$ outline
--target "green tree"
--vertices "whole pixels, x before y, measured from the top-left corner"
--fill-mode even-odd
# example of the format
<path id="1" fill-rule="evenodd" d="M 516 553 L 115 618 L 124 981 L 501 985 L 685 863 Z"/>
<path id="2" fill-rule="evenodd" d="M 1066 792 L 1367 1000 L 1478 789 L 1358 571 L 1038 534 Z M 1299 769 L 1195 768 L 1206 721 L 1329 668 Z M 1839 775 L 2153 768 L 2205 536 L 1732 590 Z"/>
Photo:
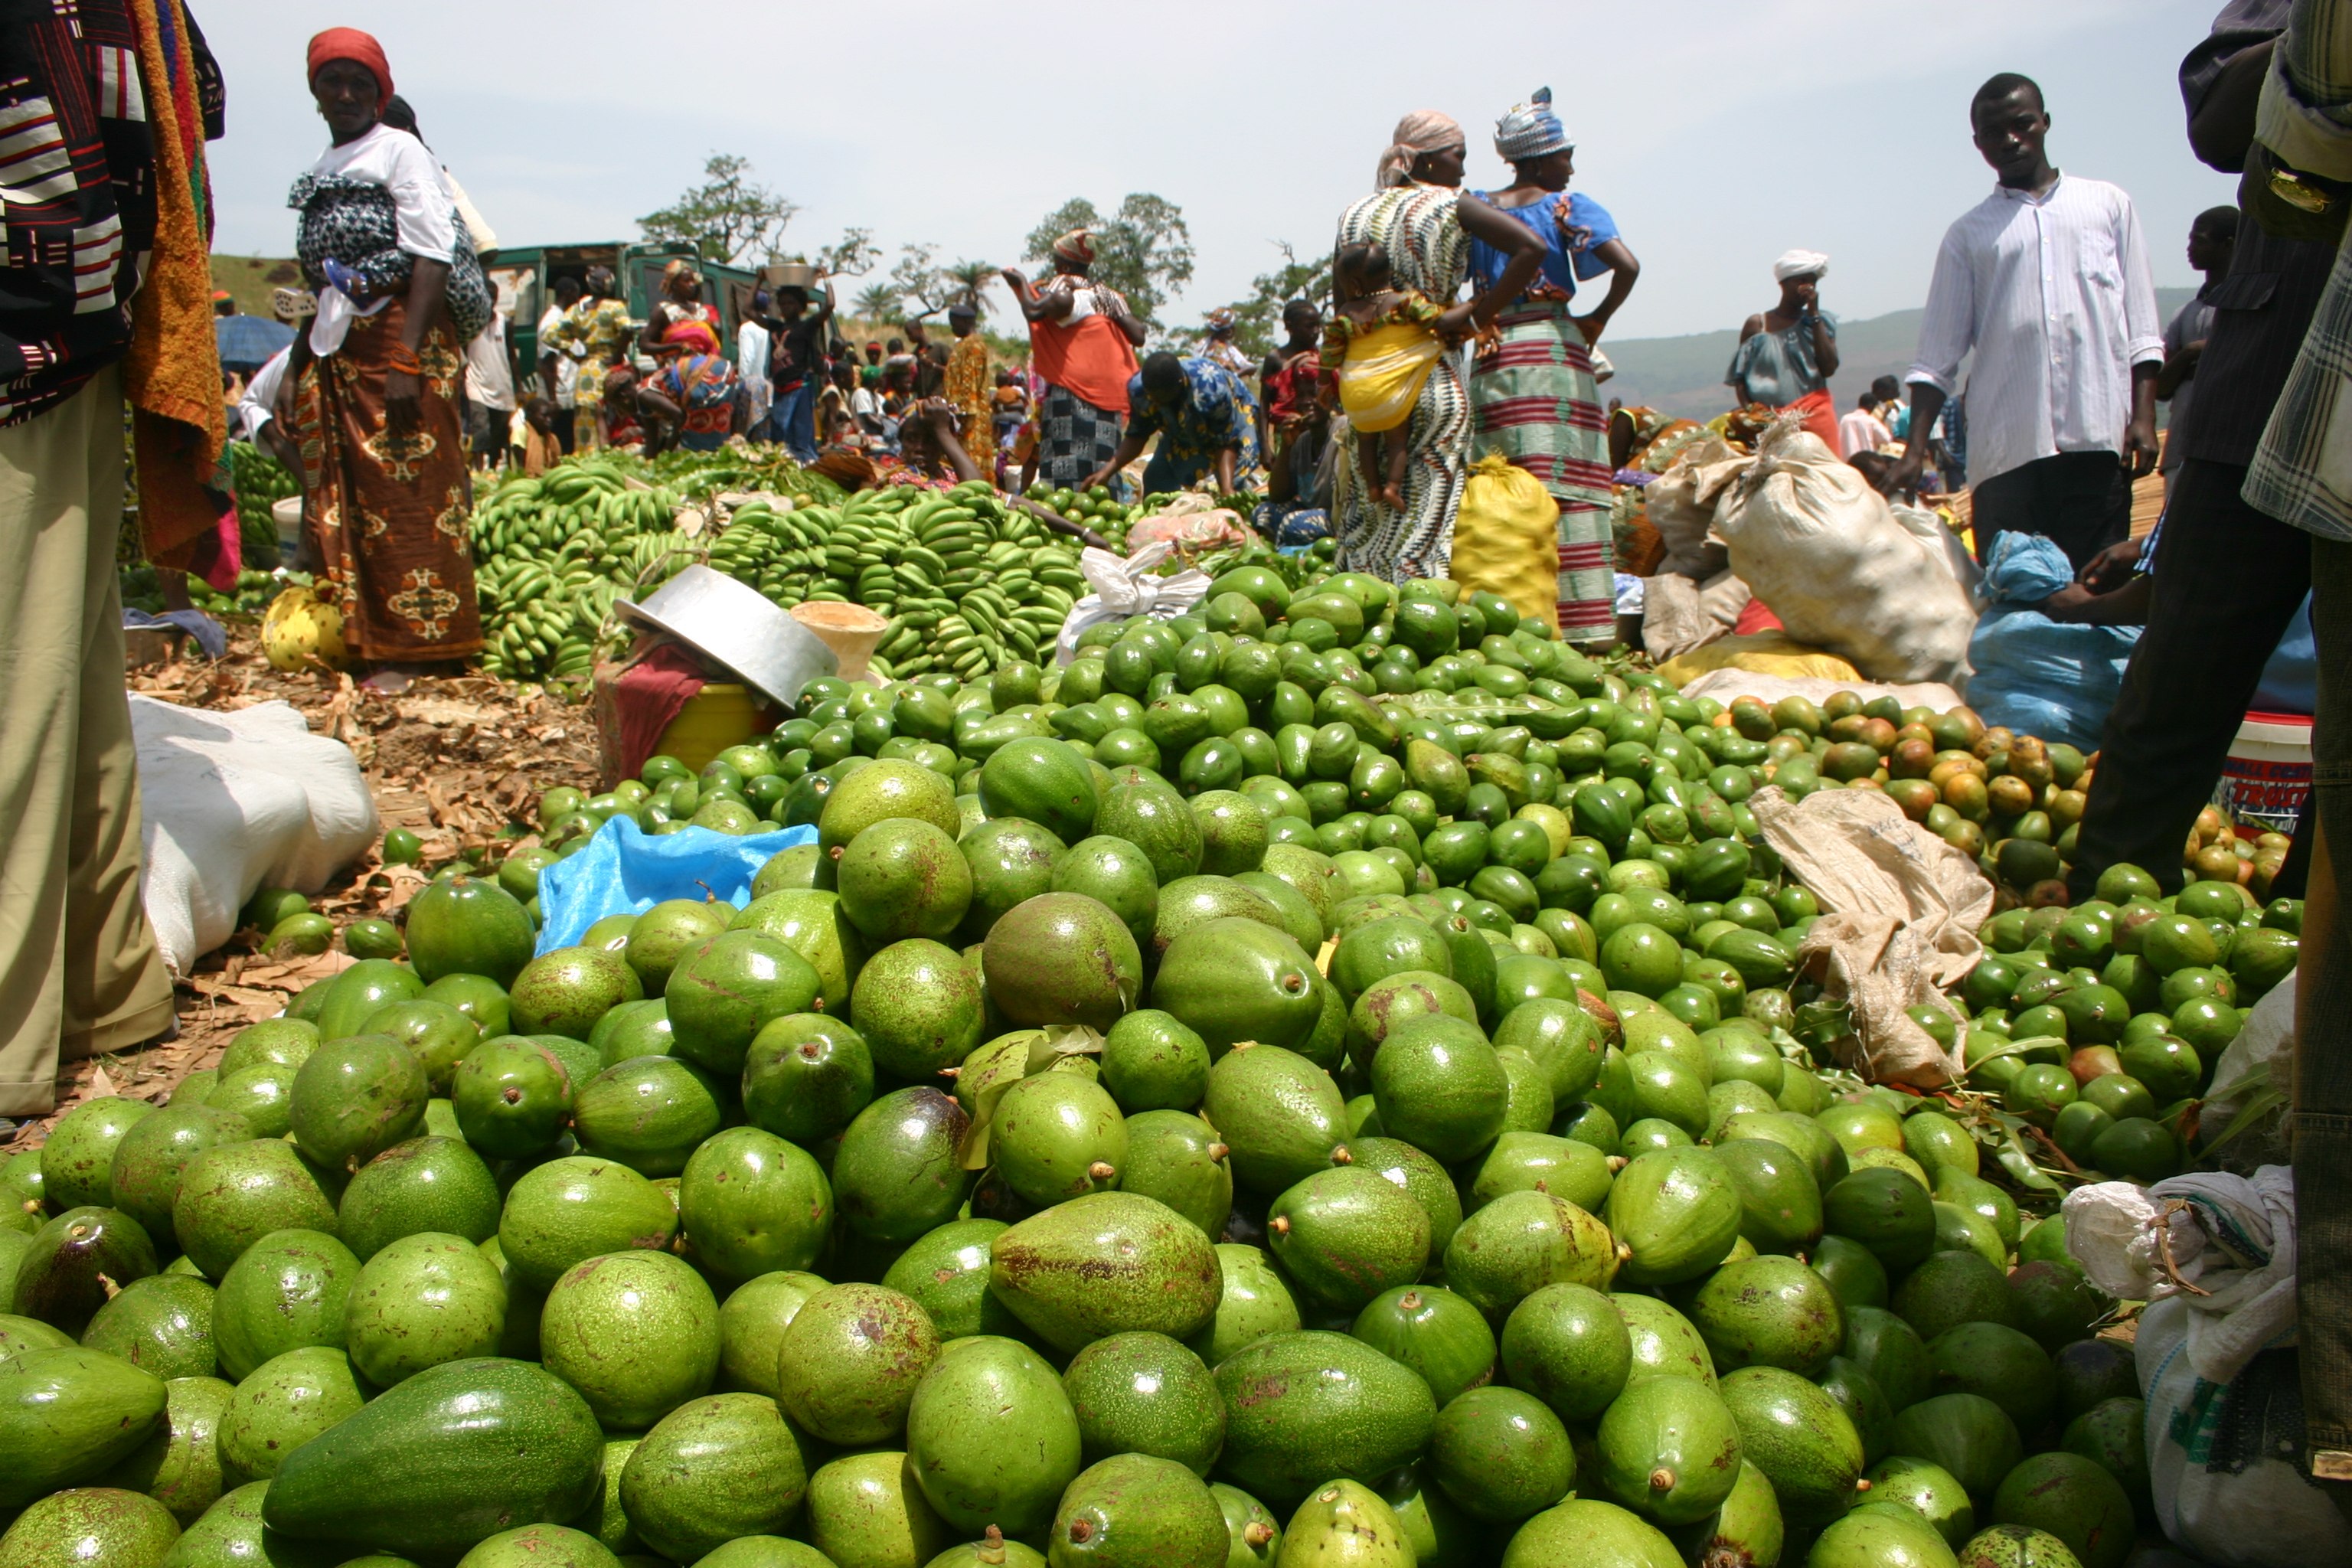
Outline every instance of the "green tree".
<path id="1" fill-rule="evenodd" d="M 992 303 L 986 296 L 987 286 L 996 278 L 998 268 L 985 261 L 961 260 L 944 269 L 944 275 L 954 286 L 960 297 L 956 302 L 971 305 L 983 321 L 991 313 Z"/>
<path id="2" fill-rule="evenodd" d="M 1250 294 L 1227 305 L 1236 315 L 1235 343 L 1255 359 L 1263 357 L 1287 338 L 1282 328 L 1282 311 L 1292 300 L 1305 299 L 1328 310 L 1332 292 L 1331 257 L 1328 251 L 1318 253 L 1310 261 L 1301 262 L 1288 242 L 1275 242 L 1283 258 L 1283 265 L 1253 279 Z M 1192 345 L 1205 340 L 1205 329 L 1193 326 L 1181 334 Z"/>
<path id="3" fill-rule="evenodd" d="M 889 285 L 901 300 L 915 308 L 906 318 L 911 321 L 922 321 L 944 311 L 961 291 L 950 270 L 938 263 L 936 245 L 903 245 L 900 257 L 889 274 Z"/>
<path id="4" fill-rule="evenodd" d="M 901 295 L 887 282 L 877 282 L 862 289 L 852 304 L 855 315 L 871 325 L 877 327 L 898 320 L 901 312 Z"/>
<path id="5" fill-rule="evenodd" d="M 1042 265 L 1047 263 L 1055 239 L 1081 226 L 1094 230 L 1097 257 L 1091 277 L 1120 291 L 1146 327 L 1159 328 L 1160 310 L 1192 277 L 1194 252 L 1180 205 L 1152 194 L 1128 194 L 1113 216 L 1105 219 L 1092 203 L 1082 197 L 1069 201 L 1042 220 L 1024 241 L 1026 255 Z"/>
<path id="6" fill-rule="evenodd" d="M 696 243 L 705 258 L 734 264 L 759 264 L 776 256 L 783 231 L 798 210 L 796 204 L 754 181 L 750 160 L 731 154 L 712 154 L 705 163 L 703 183 L 688 189 L 676 202 L 637 219 L 644 238 L 653 243 Z"/>

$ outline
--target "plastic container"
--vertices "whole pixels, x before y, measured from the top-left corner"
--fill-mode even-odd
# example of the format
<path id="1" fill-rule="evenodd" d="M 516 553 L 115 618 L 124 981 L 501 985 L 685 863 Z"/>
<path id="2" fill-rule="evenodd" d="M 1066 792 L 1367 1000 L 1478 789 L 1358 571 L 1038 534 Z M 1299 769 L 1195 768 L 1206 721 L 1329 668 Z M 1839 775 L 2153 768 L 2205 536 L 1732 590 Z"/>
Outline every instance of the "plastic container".
<path id="1" fill-rule="evenodd" d="M 662 734 L 655 749 L 656 753 L 672 755 L 696 773 L 729 747 L 751 742 L 772 727 L 752 691 L 741 683 L 715 682 L 705 685 L 685 706 Z"/>
<path id="2" fill-rule="evenodd" d="M 810 601 L 795 606 L 790 613 L 794 619 L 824 642 L 838 658 L 837 676 L 855 682 L 866 673 L 871 656 L 889 625 L 887 618 L 863 605 L 828 601 Z"/>
<path id="3" fill-rule="evenodd" d="M 2212 802 L 2235 822 L 2290 834 L 2312 787 L 2311 717 L 2250 711 L 2231 747 Z"/>
<path id="4" fill-rule="evenodd" d="M 282 560 L 290 562 L 299 549 L 301 536 L 302 497 L 299 494 L 279 499 L 272 504 L 271 510 Z"/>

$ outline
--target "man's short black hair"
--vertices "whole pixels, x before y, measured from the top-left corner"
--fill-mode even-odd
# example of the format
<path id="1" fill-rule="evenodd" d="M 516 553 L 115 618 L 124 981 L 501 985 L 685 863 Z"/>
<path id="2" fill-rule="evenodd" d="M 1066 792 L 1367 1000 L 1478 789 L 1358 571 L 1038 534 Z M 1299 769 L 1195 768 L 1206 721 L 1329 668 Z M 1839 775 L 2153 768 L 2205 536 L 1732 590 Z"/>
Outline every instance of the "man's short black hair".
<path id="1" fill-rule="evenodd" d="M 2240 223 L 2240 209 L 2233 205 L 2217 205 L 2201 212 L 2192 222 L 2192 228 L 2204 230 L 2217 238 L 2233 241 L 2237 236 Z"/>
<path id="2" fill-rule="evenodd" d="M 2005 98 L 2021 89 L 2031 90 L 2036 109 L 2046 112 L 2046 101 L 2039 84 L 2031 78 L 2013 72 L 2003 72 L 1991 77 L 1979 87 L 1971 100 L 1970 113 L 1972 121 L 1980 106 Z"/>
<path id="3" fill-rule="evenodd" d="M 1872 384 L 1871 392 L 1883 403 L 1893 403 L 1899 400 L 1901 393 L 1901 384 L 1895 376 L 1887 374 L 1875 377 Z"/>
<path id="4" fill-rule="evenodd" d="M 1184 380 L 1181 363 L 1175 353 L 1161 350 L 1144 359 L 1140 367 L 1141 380 L 1146 391 L 1156 395 L 1181 388 Z"/>

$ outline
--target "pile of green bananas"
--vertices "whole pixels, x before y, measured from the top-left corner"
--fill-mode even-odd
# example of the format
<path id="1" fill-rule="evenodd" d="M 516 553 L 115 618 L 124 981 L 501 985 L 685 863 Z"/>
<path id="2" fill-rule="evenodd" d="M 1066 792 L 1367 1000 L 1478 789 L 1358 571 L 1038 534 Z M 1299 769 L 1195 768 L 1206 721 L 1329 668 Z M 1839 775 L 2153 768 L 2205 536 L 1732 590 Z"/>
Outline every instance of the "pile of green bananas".
<path id="1" fill-rule="evenodd" d="M 245 565 L 266 574 L 279 564 L 278 533 L 272 511 L 273 502 L 298 493 L 299 485 L 292 473 L 254 443 L 233 440 L 226 450 L 236 502 Z"/>
<path id="2" fill-rule="evenodd" d="M 858 603 L 890 618 L 874 661 L 885 679 L 944 671 L 970 679 L 1011 659 L 1033 660 L 1051 646 L 1073 602 L 1087 591 L 1075 542 L 1051 542 L 1044 526 L 976 480 L 942 492 L 899 486 L 859 492 L 839 506 L 803 506 L 782 512 L 757 500 L 737 510 L 710 550 L 708 564 L 751 585 L 782 606 L 823 600 Z"/>
<path id="3" fill-rule="evenodd" d="M 699 548 L 674 527 L 678 497 L 667 488 L 631 489 L 627 470 L 612 460 L 597 458 L 566 463 L 541 478 L 509 478 L 489 492 L 474 511 L 470 533 L 485 638 L 483 663 L 486 672 L 509 679 L 584 679 L 593 670 L 598 639 L 606 628 L 615 598 L 639 598 L 698 557 Z"/>

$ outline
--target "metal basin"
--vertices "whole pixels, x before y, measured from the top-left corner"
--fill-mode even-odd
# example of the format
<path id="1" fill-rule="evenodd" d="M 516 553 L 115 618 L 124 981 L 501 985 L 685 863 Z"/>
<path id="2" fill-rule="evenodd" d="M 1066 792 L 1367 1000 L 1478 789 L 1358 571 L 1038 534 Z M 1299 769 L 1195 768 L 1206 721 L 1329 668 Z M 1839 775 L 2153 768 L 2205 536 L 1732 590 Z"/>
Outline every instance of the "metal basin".
<path id="1" fill-rule="evenodd" d="M 730 672 L 788 709 L 808 679 L 836 673 L 839 660 L 831 647 L 756 590 L 703 564 L 689 565 L 638 604 L 625 600 L 615 604 L 615 613 L 630 623 L 661 632 Z"/>

